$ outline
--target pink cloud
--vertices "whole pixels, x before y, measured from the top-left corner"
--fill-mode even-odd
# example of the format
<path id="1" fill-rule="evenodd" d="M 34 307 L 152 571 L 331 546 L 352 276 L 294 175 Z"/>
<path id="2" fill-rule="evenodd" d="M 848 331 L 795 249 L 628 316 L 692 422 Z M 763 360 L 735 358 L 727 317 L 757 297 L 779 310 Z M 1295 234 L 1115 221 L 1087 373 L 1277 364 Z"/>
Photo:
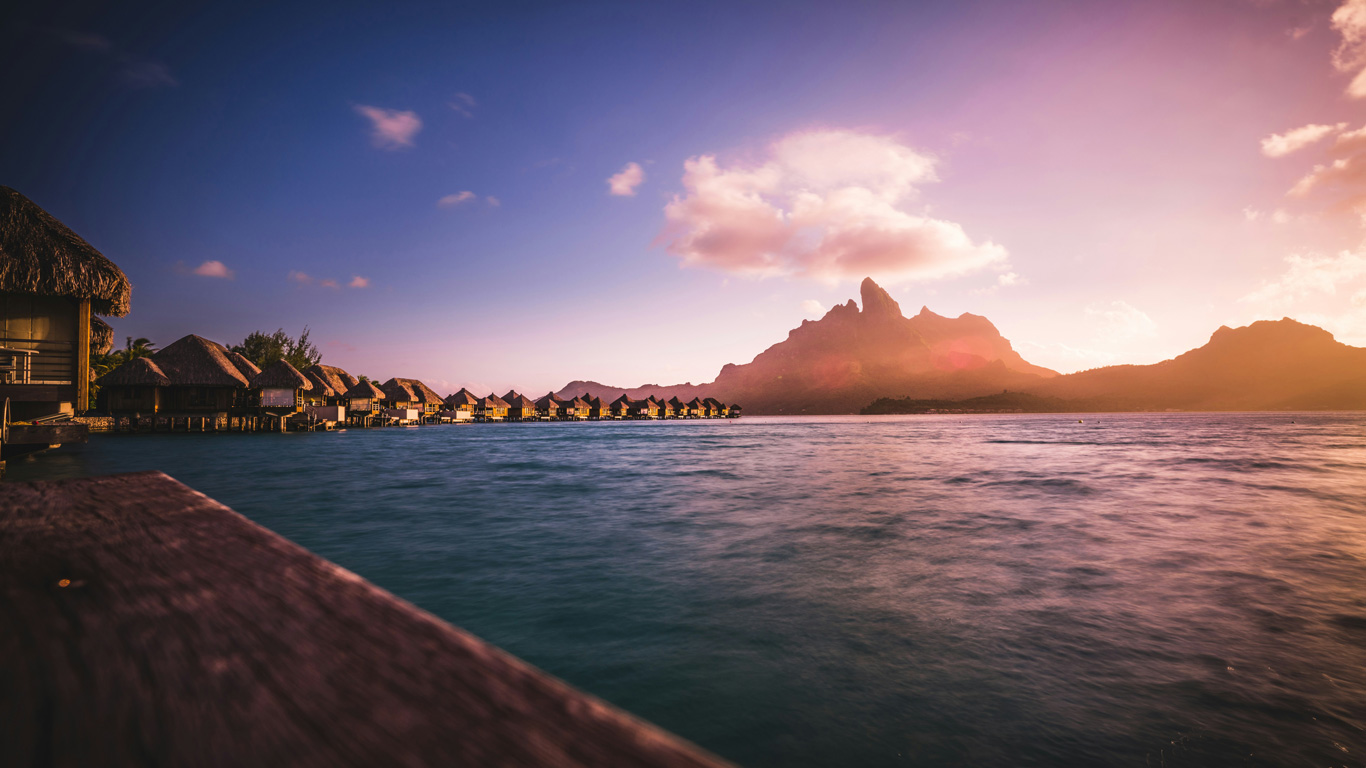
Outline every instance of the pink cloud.
<path id="1" fill-rule="evenodd" d="M 638 187 L 645 181 L 645 175 L 643 169 L 638 163 L 630 162 L 617 173 L 607 179 L 607 183 L 609 187 L 609 194 L 616 196 L 634 196 Z"/>
<path id="2" fill-rule="evenodd" d="M 216 260 L 209 260 L 204 262 L 193 270 L 194 274 L 207 277 L 226 279 L 233 279 L 235 275 L 234 271 L 226 267 L 223 262 Z"/>
<path id="3" fill-rule="evenodd" d="M 476 194 L 469 190 L 465 190 L 457 193 L 446 195 L 438 200 L 437 205 L 440 207 L 453 207 L 461 205 L 477 198 Z"/>
<path id="4" fill-rule="evenodd" d="M 487 202 L 491 207 L 500 207 L 501 203 L 500 199 L 494 196 L 489 196 L 485 198 Z"/>
<path id="5" fill-rule="evenodd" d="M 1282 134 L 1274 134 L 1262 140 L 1261 145 L 1262 151 L 1265 156 L 1275 158 L 1287 155 L 1316 142 L 1332 134 L 1340 132 L 1346 128 L 1347 123 L 1339 123 L 1334 125 L 1314 124 L 1307 125 L 1287 131 Z"/>
<path id="6" fill-rule="evenodd" d="M 305 273 L 298 271 L 290 271 L 287 277 L 288 280 L 307 285 L 313 283 L 313 278 Z"/>
<path id="7" fill-rule="evenodd" d="M 336 289 L 340 287 L 338 282 L 334 279 L 324 279 L 320 282 L 320 286 L 328 288 Z"/>
<path id="8" fill-rule="evenodd" d="M 352 288 L 367 288 L 370 284 L 370 279 L 355 274 L 347 285 Z"/>
<path id="9" fill-rule="evenodd" d="M 1339 45 L 1333 53 L 1333 65 L 1342 73 L 1356 73 L 1347 88 L 1347 94 L 1354 98 L 1366 97 L 1366 0 L 1345 0 L 1334 12 L 1331 17 L 1331 26 L 1342 38 Z"/>
<path id="10" fill-rule="evenodd" d="M 372 139 L 376 147 L 392 150 L 413 146 L 413 138 L 423 125 L 421 120 L 413 111 L 399 111 L 364 105 L 356 105 L 355 110 L 369 119 L 372 124 Z"/>
<path id="11" fill-rule="evenodd" d="M 666 223 L 659 240 L 686 265 L 710 267 L 728 272 L 806 277 L 834 281 L 873 275 L 892 280 L 941 278 L 1006 264 L 1006 249 L 989 241 L 975 244 L 959 224 L 907 210 L 904 205 L 918 195 L 918 185 L 936 181 L 934 157 L 904 145 L 889 136 L 843 130 L 822 130 L 793 133 L 771 144 L 762 165 L 723 167 L 714 156 L 704 155 L 685 161 L 684 191 L 665 207 Z"/>

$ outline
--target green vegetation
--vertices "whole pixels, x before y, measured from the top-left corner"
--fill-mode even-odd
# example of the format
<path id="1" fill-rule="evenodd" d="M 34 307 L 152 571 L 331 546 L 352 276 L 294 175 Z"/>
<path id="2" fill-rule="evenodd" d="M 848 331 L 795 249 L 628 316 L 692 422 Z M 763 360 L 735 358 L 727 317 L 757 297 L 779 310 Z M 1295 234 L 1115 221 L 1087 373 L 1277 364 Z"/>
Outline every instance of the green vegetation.
<path id="1" fill-rule="evenodd" d="M 157 351 L 155 345 L 147 338 L 135 338 L 126 336 L 125 348 L 120 350 L 114 350 L 106 354 L 92 354 L 90 363 L 94 378 L 102 376 L 123 364 L 137 358 L 150 356 Z M 90 387 L 88 407 L 94 408 L 100 387 L 92 382 Z"/>
<path id="2" fill-rule="evenodd" d="M 1023 393 L 1006 391 L 998 394 L 960 400 L 947 400 L 896 398 L 880 398 L 860 410 L 861 415 L 913 414 L 922 413 L 991 413 L 1008 412 L 1047 413 L 1084 412 L 1099 410 L 1094 403 L 1039 396 Z"/>
<path id="3" fill-rule="evenodd" d="M 261 369 L 281 359 L 288 361 L 295 369 L 302 370 L 321 362 L 322 356 L 320 352 L 309 340 L 309 330 L 306 325 L 298 338 L 292 338 L 281 329 L 271 334 L 256 331 L 248 335 L 240 345 L 231 346 L 231 350 L 244 356 Z"/>

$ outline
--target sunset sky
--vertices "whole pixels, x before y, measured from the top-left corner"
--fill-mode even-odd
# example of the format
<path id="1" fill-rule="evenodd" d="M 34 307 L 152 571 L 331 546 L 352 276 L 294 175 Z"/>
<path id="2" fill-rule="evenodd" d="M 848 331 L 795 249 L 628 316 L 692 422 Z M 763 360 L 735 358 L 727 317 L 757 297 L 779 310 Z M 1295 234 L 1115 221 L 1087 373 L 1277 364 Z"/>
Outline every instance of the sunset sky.
<path id="1" fill-rule="evenodd" d="M 710 381 L 725 362 L 746 362 L 797 325 L 858 294 L 858 281 L 871 274 L 908 310 L 985 314 L 1029 361 L 1062 371 L 1163 359 L 1204 343 L 1217 327 L 1286 316 L 1325 326 L 1347 344 L 1366 343 L 1366 1 L 740 3 L 589 3 L 226 5 L 216 10 L 115 3 L 36 3 L 0 33 L 0 179 L 57 216 L 123 268 L 134 284 L 132 314 L 113 322 L 117 336 L 147 336 L 162 345 L 190 332 L 232 344 L 251 331 L 310 327 L 326 361 L 372 377 L 417 376 L 440 390 L 544 392 L 579 377 L 616 385 Z"/>

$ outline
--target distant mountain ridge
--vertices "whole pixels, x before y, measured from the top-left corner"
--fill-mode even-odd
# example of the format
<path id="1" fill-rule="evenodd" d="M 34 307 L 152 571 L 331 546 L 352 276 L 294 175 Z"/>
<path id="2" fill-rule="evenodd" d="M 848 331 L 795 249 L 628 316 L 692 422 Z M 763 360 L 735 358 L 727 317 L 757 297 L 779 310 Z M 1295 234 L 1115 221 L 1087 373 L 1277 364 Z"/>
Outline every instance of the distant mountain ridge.
<path id="1" fill-rule="evenodd" d="M 969 397 L 1015 388 L 1057 376 L 1056 372 L 1026 362 L 986 317 L 968 314 L 949 319 L 924 308 L 915 317 L 904 317 L 897 302 L 870 278 L 861 284 L 862 311 L 854 301 L 833 307 L 818 321 L 806 321 L 790 332 L 787 339 L 766 349 L 747 364 L 724 366 L 713 383 L 694 385 L 649 385 L 631 388 L 613 387 L 590 381 L 573 381 L 557 393 L 563 396 L 590 394 L 612 400 L 624 394 L 636 399 L 654 396 L 711 397 L 741 404 L 747 413 L 851 413 L 888 392 L 928 397 Z"/>
<path id="2" fill-rule="evenodd" d="M 1048 409 L 1103 410 L 1366 410 L 1366 350 L 1337 342 L 1329 331 L 1289 319 L 1256 322 L 1243 328 L 1219 327 L 1206 345 L 1154 365 L 1118 365 L 1065 375 L 1026 362 L 987 318 L 967 313 L 951 319 L 924 309 L 911 318 L 904 317 L 896 300 L 869 278 L 861 286 L 862 311 L 853 300 L 832 308 L 818 321 L 807 321 L 746 364 L 727 364 L 712 383 L 619 388 L 590 381 L 573 381 L 559 392 L 562 397 L 589 394 L 611 400 L 621 397 L 712 397 L 741 404 L 747 414 L 825 414 L 856 413 L 876 400 L 957 401 L 1020 392 L 1048 403 Z"/>

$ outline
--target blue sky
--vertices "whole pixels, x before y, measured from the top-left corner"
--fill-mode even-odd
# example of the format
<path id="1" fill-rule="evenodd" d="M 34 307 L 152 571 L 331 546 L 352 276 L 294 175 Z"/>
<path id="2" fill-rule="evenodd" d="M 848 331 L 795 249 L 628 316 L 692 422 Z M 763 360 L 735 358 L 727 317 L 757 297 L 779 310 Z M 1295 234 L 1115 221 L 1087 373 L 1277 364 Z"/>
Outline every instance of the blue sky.
<path id="1" fill-rule="evenodd" d="M 725 362 L 745 362 L 800 322 L 853 295 L 864 271 L 884 281 L 906 308 L 987 314 L 1031 361 L 1065 370 L 1118 361 L 1151 362 L 1200 343 L 1218 326 L 1297 311 L 1334 328 L 1346 340 L 1366 341 L 1366 326 L 1348 289 L 1321 297 L 1294 283 L 1294 255 L 1354 280 L 1360 224 L 1325 201 L 1285 200 L 1286 189 L 1313 163 L 1268 159 L 1259 141 L 1305 123 L 1359 126 L 1363 116 L 1331 59 L 1344 34 L 1331 4 L 1226 2 L 1183 4 L 1000 3 L 318 4 L 204 6 L 58 3 L 30 10 L 4 30 L 0 179 L 44 206 L 119 264 L 135 283 L 132 315 L 114 321 L 116 333 L 169 342 L 191 331 L 231 344 L 252 330 L 310 326 L 326 360 L 374 377 L 417 376 L 438 387 L 542 391 L 579 377 L 626 385 L 709 380 Z M 614 196 L 607 180 L 634 162 L 644 179 Z M 716 157 L 714 171 L 686 169 L 701 157 Z"/>

